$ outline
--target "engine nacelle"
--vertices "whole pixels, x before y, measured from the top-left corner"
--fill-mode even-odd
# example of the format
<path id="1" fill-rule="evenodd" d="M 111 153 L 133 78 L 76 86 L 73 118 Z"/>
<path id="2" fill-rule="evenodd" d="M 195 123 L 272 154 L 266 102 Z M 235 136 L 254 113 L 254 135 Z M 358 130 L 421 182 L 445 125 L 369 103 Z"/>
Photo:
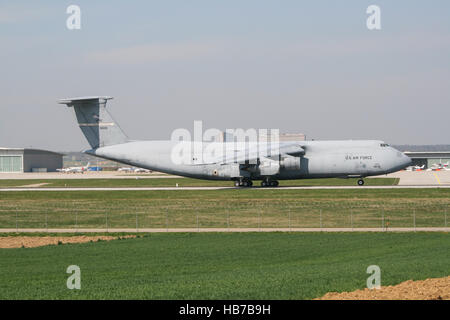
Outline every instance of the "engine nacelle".
<path id="1" fill-rule="evenodd" d="M 259 173 L 262 176 L 270 176 L 278 174 L 280 171 L 280 165 L 279 161 L 277 161 L 269 159 L 263 159 L 258 167 Z"/>
<path id="2" fill-rule="evenodd" d="M 301 158 L 299 157 L 289 156 L 281 159 L 280 164 L 281 168 L 285 169 L 286 170 L 299 170 L 301 165 Z"/>

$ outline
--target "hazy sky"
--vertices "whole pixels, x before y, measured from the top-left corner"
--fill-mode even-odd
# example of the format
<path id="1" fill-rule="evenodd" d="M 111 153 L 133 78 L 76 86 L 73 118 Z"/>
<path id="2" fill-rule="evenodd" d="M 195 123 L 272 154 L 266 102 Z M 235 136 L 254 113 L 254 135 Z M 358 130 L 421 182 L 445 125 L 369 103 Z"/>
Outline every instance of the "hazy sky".
<path id="1" fill-rule="evenodd" d="M 175 128 L 193 129 L 193 120 L 203 120 L 205 128 L 279 128 L 281 132 L 301 132 L 314 139 L 381 139 L 393 144 L 450 144 L 450 1 L 362 1 L 286 1 L 244 1 L 193 0 L 163 1 L 0 1 L 0 147 L 36 147 L 59 151 L 78 151 L 89 147 L 75 121 L 73 110 L 56 103 L 58 98 L 92 95 L 110 95 L 109 109 L 128 136 L 134 139 L 168 139 Z M 366 26 L 366 9 L 371 3 L 381 7 L 381 30 L 369 31 Z M 66 9 L 71 3 L 81 7 L 81 30 L 67 30 L 66 25 Z"/>

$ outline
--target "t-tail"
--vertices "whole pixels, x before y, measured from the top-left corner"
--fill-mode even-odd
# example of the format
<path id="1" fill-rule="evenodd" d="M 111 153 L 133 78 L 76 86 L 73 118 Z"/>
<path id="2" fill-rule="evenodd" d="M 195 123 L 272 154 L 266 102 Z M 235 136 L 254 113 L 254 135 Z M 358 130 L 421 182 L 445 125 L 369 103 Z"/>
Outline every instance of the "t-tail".
<path id="1" fill-rule="evenodd" d="M 96 149 L 102 147 L 129 142 L 127 137 L 106 109 L 106 103 L 113 97 L 101 96 L 96 96 L 94 97 L 86 97 L 62 99 L 58 103 L 65 104 L 69 107 L 74 107 L 76 116 L 79 126 L 89 143 L 92 149 Z"/>

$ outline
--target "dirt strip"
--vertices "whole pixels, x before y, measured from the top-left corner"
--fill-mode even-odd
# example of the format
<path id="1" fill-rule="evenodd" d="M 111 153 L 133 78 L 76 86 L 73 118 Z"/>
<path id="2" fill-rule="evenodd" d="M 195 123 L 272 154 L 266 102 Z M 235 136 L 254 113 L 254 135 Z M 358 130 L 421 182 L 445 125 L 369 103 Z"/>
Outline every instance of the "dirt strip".
<path id="1" fill-rule="evenodd" d="M 69 236 L 65 237 L 51 236 L 11 236 L 9 237 L 0 237 L 0 248 L 18 248 L 25 247 L 27 248 L 61 244 L 72 243 L 76 243 L 95 242 L 100 240 L 104 240 L 106 241 L 118 239 L 119 237 L 113 236 Z M 119 238 L 125 238 L 136 237 L 133 235 L 128 235 L 122 236 Z"/>
<path id="2" fill-rule="evenodd" d="M 409 280 L 393 286 L 383 286 L 379 289 L 370 289 L 358 290 L 351 292 L 341 292 L 343 293 L 331 292 L 316 300 L 450 300 L 450 276 L 442 278 L 434 278 L 416 281 Z"/>
<path id="3" fill-rule="evenodd" d="M 24 188 L 35 188 L 42 187 L 42 186 L 50 184 L 51 183 L 40 183 L 36 184 L 32 184 L 19 186 L 17 187 Z"/>

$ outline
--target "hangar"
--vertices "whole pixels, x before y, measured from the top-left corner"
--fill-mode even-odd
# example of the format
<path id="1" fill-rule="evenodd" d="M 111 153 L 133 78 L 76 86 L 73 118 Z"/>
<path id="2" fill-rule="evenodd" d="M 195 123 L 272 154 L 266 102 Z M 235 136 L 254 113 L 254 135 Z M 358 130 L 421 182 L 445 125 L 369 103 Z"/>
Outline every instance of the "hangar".
<path id="1" fill-rule="evenodd" d="M 412 159 L 412 165 L 420 166 L 425 165 L 425 168 L 429 168 L 435 165 L 444 164 L 450 164 L 450 145 L 433 145 L 413 146 L 410 145 L 406 146 L 397 146 L 396 148 L 404 153 Z"/>
<path id="2" fill-rule="evenodd" d="M 446 164 L 450 164 L 450 151 L 445 151 L 447 152 L 442 151 L 444 152 L 403 152 L 412 159 L 412 165 L 415 165 L 420 166 L 425 165 L 425 168 L 429 168 L 433 166 L 433 165 Z"/>
<path id="3" fill-rule="evenodd" d="M 0 173 L 11 173 L 34 172 L 54 172 L 58 169 L 63 167 L 63 154 L 45 150 L 26 148 L 0 148 Z"/>

